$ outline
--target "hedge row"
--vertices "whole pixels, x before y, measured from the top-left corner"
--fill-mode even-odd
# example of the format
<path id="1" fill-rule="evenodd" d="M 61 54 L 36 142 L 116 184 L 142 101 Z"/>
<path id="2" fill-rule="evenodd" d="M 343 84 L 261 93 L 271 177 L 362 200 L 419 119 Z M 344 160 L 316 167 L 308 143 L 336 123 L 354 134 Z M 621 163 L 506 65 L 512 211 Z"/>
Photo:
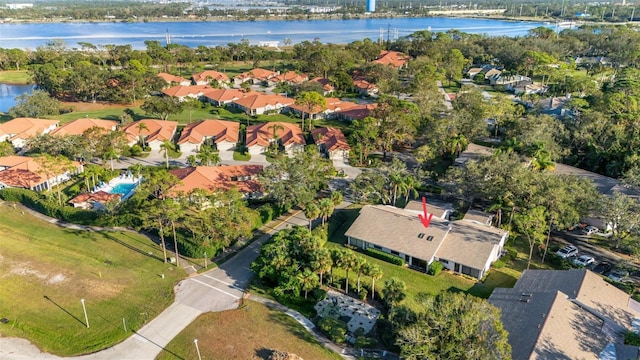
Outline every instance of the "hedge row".
<path id="1" fill-rule="evenodd" d="M 400 266 L 404 265 L 404 260 L 398 256 L 384 252 L 385 251 L 378 250 L 374 248 L 366 248 L 364 251 L 366 254 L 373 257 L 396 265 L 400 265 Z"/>
<path id="2" fill-rule="evenodd" d="M 56 203 L 46 199 L 40 194 L 32 190 L 16 188 L 5 188 L 0 191 L 0 198 L 6 201 L 14 202 L 18 202 L 28 207 L 45 215 L 71 223 L 86 224 L 93 224 L 98 217 L 97 212 L 65 206 L 60 206 Z"/>

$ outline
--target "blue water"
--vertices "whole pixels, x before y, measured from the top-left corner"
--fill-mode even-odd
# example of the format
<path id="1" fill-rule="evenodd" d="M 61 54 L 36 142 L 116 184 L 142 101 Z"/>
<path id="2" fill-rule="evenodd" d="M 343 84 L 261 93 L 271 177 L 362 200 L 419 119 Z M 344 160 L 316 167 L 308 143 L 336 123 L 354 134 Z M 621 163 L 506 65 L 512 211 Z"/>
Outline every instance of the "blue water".
<path id="1" fill-rule="evenodd" d="M 444 31 L 455 29 L 469 33 L 479 33 L 494 36 L 498 35 L 517 36 L 525 35 L 529 29 L 541 26 L 551 26 L 540 22 L 519 22 L 485 19 L 451 18 L 434 17 L 430 18 L 360 19 L 338 20 L 282 21 L 261 21 L 247 22 L 239 21 L 217 22 L 200 22 L 98 23 L 32 23 L 20 24 L 6 23 L 0 24 L 0 48 L 10 48 L 33 49 L 55 39 L 63 40 L 68 48 L 79 48 L 78 42 L 87 42 L 97 45 L 113 44 L 120 45 L 130 44 L 134 49 L 145 49 L 144 40 L 156 40 L 164 43 L 166 31 L 170 33 L 172 42 L 192 47 L 225 45 L 229 43 L 238 43 L 245 37 L 255 46 L 261 41 L 279 41 L 281 45 L 285 38 L 291 39 L 293 44 L 316 39 L 324 43 L 346 43 L 367 38 L 378 41 L 382 29 L 384 39 L 387 39 L 387 30 L 391 29 L 391 39 L 395 37 L 396 30 L 399 38 L 420 30 Z"/>
<path id="2" fill-rule="evenodd" d="M 6 84 L 0 83 L 0 112 L 8 112 L 8 110 L 16 104 L 15 97 L 20 95 L 24 93 L 32 93 L 35 85 L 16 85 Z"/>
<path id="3" fill-rule="evenodd" d="M 133 189 L 137 187 L 137 184 L 132 184 L 120 183 L 122 184 L 118 184 L 112 188 L 109 192 L 111 194 L 120 194 L 123 196 L 125 196 L 130 193 Z"/>

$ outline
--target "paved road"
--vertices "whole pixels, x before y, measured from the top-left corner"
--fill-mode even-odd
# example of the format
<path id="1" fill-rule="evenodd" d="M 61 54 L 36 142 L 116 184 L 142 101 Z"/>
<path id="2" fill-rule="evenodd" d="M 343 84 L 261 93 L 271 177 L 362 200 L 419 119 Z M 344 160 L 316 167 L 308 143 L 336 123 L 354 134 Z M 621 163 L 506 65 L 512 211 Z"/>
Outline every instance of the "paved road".
<path id="1" fill-rule="evenodd" d="M 175 288 L 176 301 L 158 316 L 125 341 L 110 348 L 93 354 L 63 359 L 93 360 L 109 360 L 113 359 L 126 360 L 135 360 L 154 359 L 172 339 L 201 314 L 206 312 L 227 310 L 237 308 L 238 302 L 252 278 L 250 264 L 258 255 L 261 244 L 269 238 L 274 231 L 297 225 L 306 226 L 308 222 L 303 213 L 299 211 L 286 218 L 274 228 L 267 229 L 267 233 L 239 252 L 233 257 L 219 267 L 202 274 L 181 281 Z M 26 340 L 13 338 L 0 338 L 0 359 L 7 360 L 50 360 L 63 358 L 42 352 Z"/>

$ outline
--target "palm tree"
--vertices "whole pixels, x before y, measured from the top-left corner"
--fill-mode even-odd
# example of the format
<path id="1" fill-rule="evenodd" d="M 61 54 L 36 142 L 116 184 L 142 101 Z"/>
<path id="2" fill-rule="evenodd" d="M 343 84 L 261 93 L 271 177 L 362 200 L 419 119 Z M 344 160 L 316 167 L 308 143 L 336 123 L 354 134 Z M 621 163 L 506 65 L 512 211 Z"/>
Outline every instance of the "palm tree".
<path id="1" fill-rule="evenodd" d="M 142 136 L 142 131 L 145 130 L 149 131 L 149 129 L 146 124 L 142 121 L 139 121 L 136 127 L 137 127 L 138 132 L 140 141 L 143 149 L 145 148 L 145 139 L 143 135 Z"/>
<path id="2" fill-rule="evenodd" d="M 169 166 L 169 155 L 170 151 L 175 149 L 174 145 L 173 144 L 170 140 L 164 140 L 160 147 L 161 150 L 164 154 L 165 159 L 166 163 L 166 167 L 168 170 Z"/>
<path id="3" fill-rule="evenodd" d="M 349 250 L 342 250 L 343 252 L 340 262 L 339 267 L 345 270 L 346 275 L 345 280 L 345 292 L 348 293 L 349 291 L 349 271 L 354 269 L 354 265 L 356 256 Z"/>
<path id="4" fill-rule="evenodd" d="M 333 262 L 332 263 L 331 252 L 325 248 L 320 248 L 314 255 L 315 259 L 312 261 L 311 265 L 314 271 L 318 273 L 320 277 L 320 285 L 323 285 L 323 277 L 324 273 L 325 273 L 331 269 Z"/>
<path id="5" fill-rule="evenodd" d="M 309 222 L 309 230 L 313 229 L 312 228 L 312 222 L 319 217 L 321 213 L 320 208 L 315 204 L 317 203 L 309 203 L 305 208 L 304 210 L 305 218 L 306 216 Z"/>
<path id="6" fill-rule="evenodd" d="M 300 284 L 305 295 L 303 296 L 307 299 L 308 292 L 318 286 L 318 277 L 313 272 L 306 268 L 303 272 L 298 274 L 297 278 Z"/>
<path id="7" fill-rule="evenodd" d="M 343 201 L 343 194 L 338 191 L 333 191 L 331 194 L 330 198 L 334 206 L 335 207 L 339 206 Z"/>
<path id="8" fill-rule="evenodd" d="M 354 257 L 353 266 L 353 270 L 356 272 L 357 276 L 357 289 L 358 295 L 360 292 L 360 288 L 361 290 L 360 283 L 361 277 L 363 274 L 367 265 L 367 263 L 366 259 L 360 256 L 356 256 Z"/>
<path id="9" fill-rule="evenodd" d="M 219 152 L 213 150 L 208 146 L 202 146 L 196 156 L 196 158 L 199 160 L 201 165 L 210 166 L 212 165 L 216 166 L 220 163 L 220 159 Z"/>
<path id="10" fill-rule="evenodd" d="M 130 166 L 129 169 L 130 170 L 134 171 L 136 173 L 136 177 L 140 177 L 143 167 L 143 165 L 139 163 L 137 163 L 135 164 Z"/>
<path id="11" fill-rule="evenodd" d="M 375 291 L 375 280 L 377 280 L 381 278 L 383 274 L 382 270 L 381 269 L 378 265 L 374 264 L 367 263 L 367 266 L 365 266 L 365 275 L 371 277 L 371 297 L 372 301 L 374 299 Z"/>
<path id="12" fill-rule="evenodd" d="M 103 159 L 108 160 L 110 160 L 110 166 L 112 172 L 114 169 L 114 167 L 113 160 L 119 158 L 118 154 L 114 148 L 113 147 L 109 147 L 105 152 L 103 155 Z"/>
<path id="13" fill-rule="evenodd" d="M 334 206 L 330 198 L 325 198 L 320 201 L 319 205 L 320 215 L 322 218 L 322 226 L 326 225 L 325 224 L 325 221 L 330 217 L 333 212 L 334 208 Z"/>
<path id="14" fill-rule="evenodd" d="M 332 249 L 330 254 L 332 262 L 330 269 L 330 274 L 332 285 L 334 282 L 333 271 L 334 267 L 340 267 L 341 262 L 342 264 L 342 259 L 344 255 L 344 251 L 340 249 Z"/>
<path id="15" fill-rule="evenodd" d="M 462 134 L 458 134 L 448 139 L 448 142 L 450 154 L 453 155 L 460 156 L 460 153 L 466 149 L 469 143 L 468 139 Z"/>
<path id="16" fill-rule="evenodd" d="M 386 283 L 383 289 L 383 296 L 385 301 L 388 305 L 390 309 L 391 313 L 395 305 L 396 305 L 406 297 L 406 286 L 405 282 L 397 278 L 391 278 L 384 282 Z"/>
<path id="17" fill-rule="evenodd" d="M 284 130 L 283 126 L 277 123 L 274 123 L 267 128 L 272 130 L 272 137 L 273 139 L 272 146 L 274 146 L 274 155 L 278 154 L 279 148 L 279 141 L 278 130 Z"/>

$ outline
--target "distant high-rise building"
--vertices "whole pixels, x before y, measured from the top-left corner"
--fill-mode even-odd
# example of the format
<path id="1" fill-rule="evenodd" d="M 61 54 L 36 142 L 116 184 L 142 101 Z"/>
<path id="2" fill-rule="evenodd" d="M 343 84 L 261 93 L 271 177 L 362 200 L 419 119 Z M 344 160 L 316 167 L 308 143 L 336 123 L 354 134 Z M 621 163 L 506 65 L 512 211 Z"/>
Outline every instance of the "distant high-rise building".
<path id="1" fill-rule="evenodd" d="M 367 0 L 367 12 L 375 12 L 375 0 Z"/>

